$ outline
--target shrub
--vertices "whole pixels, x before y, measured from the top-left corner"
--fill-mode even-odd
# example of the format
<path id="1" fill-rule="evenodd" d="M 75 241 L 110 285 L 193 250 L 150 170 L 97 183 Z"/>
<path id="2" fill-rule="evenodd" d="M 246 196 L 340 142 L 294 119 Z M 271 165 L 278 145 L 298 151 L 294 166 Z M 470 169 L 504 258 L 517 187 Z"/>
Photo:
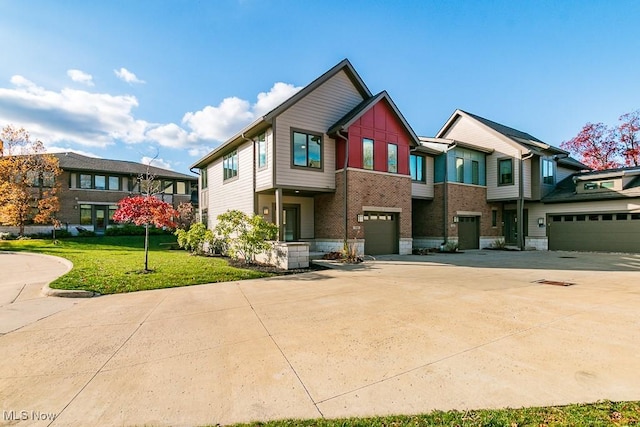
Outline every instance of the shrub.
<path id="1" fill-rule="evenodd" d="M 145 234 L 145 230 L 144 226 L 137 226 L 130 223 L 126 224 L 110 227 L 105 231 L 105 235 L 110 236 L 136 236 Z M 169 234 L 170 232 L 161 228 L 150 226 L 149 229 L 149 235 L 156 235 Z"/>
<path id="2" fill-rule="evenodd" d="M 13 238 L 12 234 L 9 232 L 0 232 L 0 240 L 9 240 Z"/>
<path id="3" fill-rule="evenodd" d="M 206 247 L 212 248 L 214 241 L 214 236 L 212 231 L 208 229 L 203 223 L 197 223 L 191 225 L 188 231 L 183 229 L 179 229 L 174 233 L 177 237 L 177 242 L 180 247 L 194 254 L 203 254 Z"/>
<path id="4" fill-rule="evenodd" d="M 246 263 L 254 262 L 256 255 L 270 249 L 272 244 L 269 240 L 274 240 L 277 234 L 278 230 L 277 226 L 264 220 L 261 216 L 257 215 L 250 216 L 238 210 L 231 210 L 217 217 L 218 223 L 215 229 L 215 233 L 226 252 L 233 259 L 244 259 Z"/>

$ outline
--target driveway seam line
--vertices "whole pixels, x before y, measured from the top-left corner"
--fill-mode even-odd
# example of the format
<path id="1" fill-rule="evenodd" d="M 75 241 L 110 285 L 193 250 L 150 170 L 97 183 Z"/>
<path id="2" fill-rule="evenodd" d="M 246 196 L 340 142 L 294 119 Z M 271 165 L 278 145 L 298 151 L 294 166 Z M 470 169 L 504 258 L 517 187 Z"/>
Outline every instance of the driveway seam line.
<path id="1" fill-rule="evenodd" d="M 321 418 L 325 418 L 324 415 L 311 395 L 309 391 L 290 361 L 287 357 L 282 349 L 279 345 L 258 314 L 252 304 L 247 297 L 238 283 L 237 285 L 240 292 L 243 296 L 249 305 L 252 311 L 266 332 L 267 332 L 268 336 L 274 344 L 285 360 L 303 388 L 305 392 L 321 417 Z"/>
<path id="2" fill-rule="evenodd" d="M 20 296 L 24 290 L 27 284 L 25 282 L 19 292 L 16 296 L 8 305 L 10 305 L 14 303 Z"/>
<path id="3" fill-rule="evenodd" d="M 47 426 L 48 427 L 52 425 L 59 417 L 84 390 L 95 378 L 113 358 L 130 340 L 137 332 L 140 328 L 157 308 L 168 296 L 164 296 L 155 306 L 122 343 L 107 359 L 85 384 L 69 401 L 60 411 L 57 415 Z"/>

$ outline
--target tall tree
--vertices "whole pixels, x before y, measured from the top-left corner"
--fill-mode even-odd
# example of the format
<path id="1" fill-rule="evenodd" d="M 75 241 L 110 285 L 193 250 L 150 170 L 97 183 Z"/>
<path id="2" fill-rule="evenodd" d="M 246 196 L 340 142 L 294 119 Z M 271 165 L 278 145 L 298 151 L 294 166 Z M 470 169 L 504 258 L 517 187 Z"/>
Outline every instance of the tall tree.
<path id="1" fill-rule="evenodd" d="M 622 153 L 626 166 L 640 166 L 640 110 L 636 110 L 635 112 L 627 113 L 621 116 L 620 115 L 618 130 Z"/>
<path id="2" fill-rule="evenodd" d="M 39 140 L 32 141 L 28 132 L 24 128 L 17 129 L 9 124 L 0 131 L 0 224 L 19 227 L 19 235 L 24 235 L 25 224 L 32 223 L 60 225 L 55 216 L 59 208 L 57 177 L 61 174 L 57 158 L 49 154 L 45 154 L 44 144 Z"/>
<path id="3" fill-rule="evenodd" d="M 620 145 L 614 129 L 612 129 L 602 123 L 587 123 L 575 137 L 570 140 L 563 142 L 560 147 L 580 156 L 580 161 L 591 168 L 597 170 L 607 169 L 620 167 L 622 164 L 620 160 Z"/>

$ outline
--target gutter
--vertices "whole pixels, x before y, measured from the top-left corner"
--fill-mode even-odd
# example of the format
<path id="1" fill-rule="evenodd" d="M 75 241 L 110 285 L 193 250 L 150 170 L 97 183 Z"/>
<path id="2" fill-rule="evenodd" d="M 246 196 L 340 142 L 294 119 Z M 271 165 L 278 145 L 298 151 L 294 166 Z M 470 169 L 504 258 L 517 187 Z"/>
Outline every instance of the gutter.
<path id="1" fill-rule="evenodd" d="M 448 152 L 453 149 L 457 147 L 457 141 L 451 142 L 444 151 L 445 159 L 444 177 L 443 184 L 443 197 L 444 201 L 443 208 L 443 232 L 444 244 L 448 243 L 448 231 L 449 227 L 448 216 L 448 177 Z"/>
<path id="2" fill-rule="evenodd" d="M 519 191 L 517 215 L 517 222 L 518 246 L 521 250 L 525 250 L 524 221 L 524 161 L 531 159 L 535 155 L 531 151 L 524 155 L 520 151 L 519 168 Z"/>
<path id="3" fill-rule="evenodd" d="M 254 214 L 258 214 L 258 197 L 256 193 L 256 172 L 257 174 L 256 167 L 256 152 L 255 141 L 246 137 L 245 132 L 241 132 L 241 138 L 245 141 L 251 143 L 252 149 L 252 189 L 253 199 Z"/>

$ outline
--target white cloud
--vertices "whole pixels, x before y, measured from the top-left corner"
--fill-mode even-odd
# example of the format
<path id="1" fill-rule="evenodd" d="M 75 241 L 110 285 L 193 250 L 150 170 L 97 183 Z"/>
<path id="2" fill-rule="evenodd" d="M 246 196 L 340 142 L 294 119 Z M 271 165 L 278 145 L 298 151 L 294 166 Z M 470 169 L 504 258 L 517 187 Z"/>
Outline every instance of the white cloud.
<path id="1" fill-rule="evenodd" d="M 276 107 L 299 91 L 303 87 L 296 87 L 290 84 L 280 82 L 276 82 L 268 93 L 262 92 L 258 94 L 257 101 L 253 106 L 253 112 L 256 117 L 261 116 L 269 112 Z"/>
<path id="2" fill-rule="evenodd" d="M 77 69 L 68 69 L 67 74 L 73 81 L 78 82 L 84 84 L 88 86 L 94 86 L 93 79 L 92 75 Z"/>
<path id="3" fill-rule="evenodd" d="M 62 153 L 71 152 L 79 154 L 85 156 L 94 158 L 98 158 L 102 157 L 91 152 L 86 151 L 73 148 L 54 146 L 45 146 L 46 152 L 49 153 Z"/>
<path id="4" fill-rule="evenodd" d="M 160 158 L 154 158 L 146 156 L 143 156 L 140 161 L 140 163 L 160 168 L 171 170 L 173 170 L 171 163 Z"/>
<path id="5" fill-rule="evenodd" d="M 170 123 L 165 125 L 160 125 L 147 131 L 146 136 L 148 139 L 156 142 L 162 146 L 176 148 L 184 147 L 189 143 L 190 137 L 189 133 L 174 123 Z"/>
<path id="6" fill-rule="evenodd" d="M 199 146 L 192 148 L 187 151 L 190 156 L 199 158 L 203 157 L 213 150 L 213 147 L 203 145 L 199 145 Z"/>
<path id="7" fill-rule="evenodd" d="M 115 75 L 120 79 L 130 84 L 136 83 L 141 84 L 147 83 L 143 80 L 141 80 L 132 72 L 123 67 L 119 69 L 121 70 L 114 70 Z"/>

